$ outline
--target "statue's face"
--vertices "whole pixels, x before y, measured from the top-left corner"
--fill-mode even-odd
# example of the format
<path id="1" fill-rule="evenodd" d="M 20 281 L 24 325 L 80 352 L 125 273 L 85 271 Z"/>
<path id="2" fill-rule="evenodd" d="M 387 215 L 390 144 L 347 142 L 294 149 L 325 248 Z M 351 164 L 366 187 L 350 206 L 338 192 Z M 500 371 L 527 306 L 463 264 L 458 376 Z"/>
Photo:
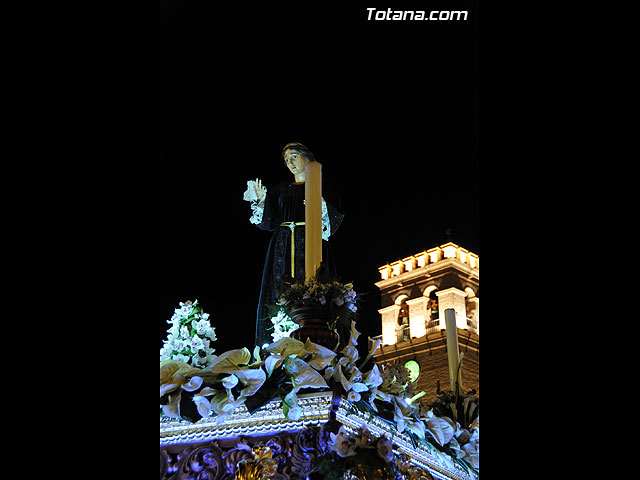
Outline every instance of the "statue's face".
<path id="1" fill-rule="evenodd" d="M 308 161 L 303 155 L 296 151 L 291 149 L 286 149 L 284 157 L 285 163 L 290 171 L 295 175 L 299 174 L 304 172 L 304 168 Z"/>

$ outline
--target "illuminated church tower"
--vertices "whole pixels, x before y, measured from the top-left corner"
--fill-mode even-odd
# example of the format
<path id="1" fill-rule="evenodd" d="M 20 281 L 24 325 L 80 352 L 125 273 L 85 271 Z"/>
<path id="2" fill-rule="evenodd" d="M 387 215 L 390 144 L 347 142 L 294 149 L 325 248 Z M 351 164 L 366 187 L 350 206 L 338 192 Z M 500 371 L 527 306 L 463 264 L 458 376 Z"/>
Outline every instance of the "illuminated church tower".
<path id="1" fill-rule="evenodd" d="M 380 267 L 381 280 L 375 283 L 381 292 L 382 343 L 374 358 L 378 364 L 397 360 L 412 371 L 412 380 L 417 381 L 415 392 L 426 391 L 422 402 L 426 403 L 437 395 L 438 386 L 442 391 L 450 389 L 446 342 L 445 309 L 451 308 L 455 310 L 460 354 L 464 353 L 462 371 L 462 390 L 466 392 L 474 388 L 479 395 L 478 357 L 479 347 L 479 256 L 453 243 L 445 244 Z"/>

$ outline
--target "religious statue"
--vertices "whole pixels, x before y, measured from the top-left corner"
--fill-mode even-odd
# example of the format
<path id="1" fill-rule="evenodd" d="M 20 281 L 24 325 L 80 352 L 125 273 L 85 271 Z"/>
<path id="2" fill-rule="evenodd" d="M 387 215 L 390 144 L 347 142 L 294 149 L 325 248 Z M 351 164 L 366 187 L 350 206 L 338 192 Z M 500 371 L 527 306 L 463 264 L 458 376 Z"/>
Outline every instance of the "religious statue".
<path id="1" fill-rule="evenodd" d="M 278 184 L 268 190 L 259 178 L 248 181 L 243 199 L 250 202 L 252 212 L 250 222 L 263 230 L 272 232 L 264 266 L 256 319 L 256 345 L 261 347 L 272 342 L 269 327 L 272 327 L 268 305 L 276 305 L 279 297 L 292 277 L 297 281 L 305 281 L 305 164 L 316 161 L 312 152 L 301 143 L 289 143 L 281 150 L 285 165 L 293 175 L 293 181 L 286 181 Z M 329 237 L 336 232 L 344 217 L 339 196 L 324 177 L 322 183 L 322 256 L 324 267 L 330 275 L 336 275 L 335 265 L 328 241 Z"/>

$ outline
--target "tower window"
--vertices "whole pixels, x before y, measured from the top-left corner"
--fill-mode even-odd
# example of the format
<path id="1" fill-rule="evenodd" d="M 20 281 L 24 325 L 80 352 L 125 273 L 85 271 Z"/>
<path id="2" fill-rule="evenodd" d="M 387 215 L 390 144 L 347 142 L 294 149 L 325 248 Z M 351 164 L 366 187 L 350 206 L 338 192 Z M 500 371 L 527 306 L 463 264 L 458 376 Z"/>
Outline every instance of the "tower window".
<path id="1" fill-rule="evenodd" d="M 409 310 L 408 306 L 404 300 L 400 306 L 400 310 L 398 318 L 397 341 L 400 342 L 405 341 L 410 339 L 409 314 Z"/>
<path id="2" fill-rule="evenodd" d="M 400 310 L 398 320 L 398 324 L 401 326 L 408 326 L 409 324 L 409 311 L 408 306 L 404 301 L 402 302 Z"/>

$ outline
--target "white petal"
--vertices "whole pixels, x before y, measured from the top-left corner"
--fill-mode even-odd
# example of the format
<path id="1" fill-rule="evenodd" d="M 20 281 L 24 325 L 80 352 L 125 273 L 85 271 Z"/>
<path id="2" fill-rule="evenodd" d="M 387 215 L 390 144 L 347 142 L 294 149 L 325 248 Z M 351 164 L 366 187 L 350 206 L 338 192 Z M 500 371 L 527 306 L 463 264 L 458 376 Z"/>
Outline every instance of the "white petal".
<path id="1" fill-rule="evenodd" d="M 283 358 L 285 358 L 280 355 L 274 354 L 266 358 L 265 363 L 265 368 L 269 377 L 270 377 L 273 371 L 274 370 L 283 362 Z"/>
<path id="2" fill-rule="evenodd" d="M 232 374 L 228 377 L 225 378 L 222 383 L 224 387 L 225 388 L 229 389 L 233 388 L 238 384 L 239 380 L 237 376 Z"/>
<path id="3" fill-rule="evenodd" d="M 287 413 L 287 418 L 292 421 L 298 421 L 300 418 L 302 414 L 302 410 L 300 407 L 296 406 L 291 408 L 290 408 Z"/>
<path id="4" fill-rule="evenodd" d="M 355 391 L 356 392 L 364 392 L 369 390 L 368 386 L 363 383 L 353 383 L 352 386 L 351 390 Z"/>
<path id="5" fill-rule="evenodd" d="M 304 346 L 306 351 L 312 353 L 312 358 L 308 362 L 311 366 L 317 370 L 321 370 L 324 368 L 335 358 L 336 354 L 335 352 L 323 346 L 313 343 L 308 338 Z"/>
<path id="6" fill-rule="evenodd" d="M 436 417 L 429 419 L 426 423 L 427 429 L 432 432 L 437 442 L 442 446 L 446 445 L 453 437 L 454 433 L 454 429 L 451 424 L 442 418 Z"/>
<path id="7" fill-rule="evenodd" d="M 193 376 L 189 381 L 189 382 L 183 385 L 182 388 L 186 391 L 191 392 L 196 390 L 201 387 L 203 382 L 203 378 L 198 376 Z"/>
<path id="8" fill-rule="evenodd" d="M 198 395 L 194 395 L 193 400 L 197 407 L 198 412 L 202 418 L 208 418 L 211 412 L 211 406 L 210 401 L 203 396 Z"/>
<path id="9" fill-rule="evenodd" d="M 265 372 L 262 368 L 255 368 L 251 369 L 237 370 L 234 373 L 239 379 L 245 387 L 240 393 L 240 397 L 248 397 L 254 395 L 262 386 L 265 383 L 267 376 Z"/>
<path id="10" fill-rule="evenodd" d="M 237 369 L 241 365 L 247 365 L 251 359 L 251 353 L 245 346 L 245 348 L 228 351 L 217 357 L 210 366 L 204 369 L 213 373 L 223 373 L 227 371 Z"/>

